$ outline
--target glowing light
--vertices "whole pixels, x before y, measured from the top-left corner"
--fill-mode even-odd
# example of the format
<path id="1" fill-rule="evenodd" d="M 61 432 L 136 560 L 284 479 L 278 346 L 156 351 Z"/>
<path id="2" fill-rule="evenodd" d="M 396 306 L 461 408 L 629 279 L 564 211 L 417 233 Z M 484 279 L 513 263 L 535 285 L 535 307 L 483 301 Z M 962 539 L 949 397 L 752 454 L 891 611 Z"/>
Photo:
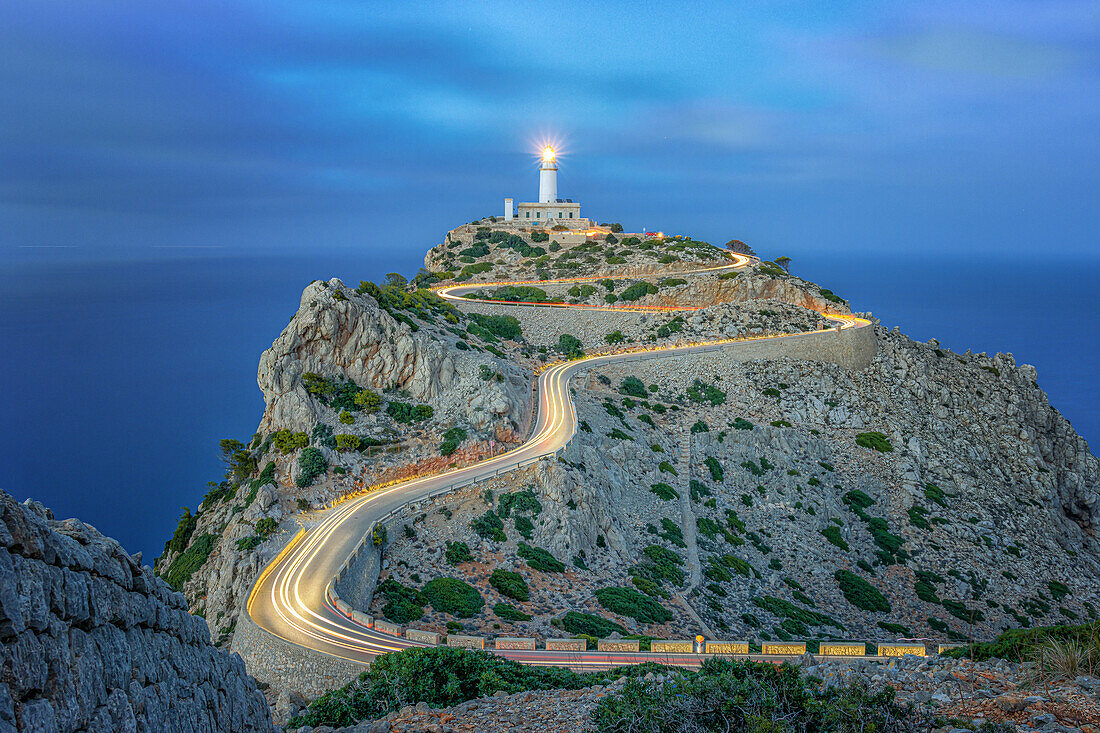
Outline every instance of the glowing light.
<path id="1" fill-rule="evenodd" d="M 542 159 L 549 162 L 555 160 L 555 152 L 553 147 L 548 146 L 543 149 L 542 154 Z"/>

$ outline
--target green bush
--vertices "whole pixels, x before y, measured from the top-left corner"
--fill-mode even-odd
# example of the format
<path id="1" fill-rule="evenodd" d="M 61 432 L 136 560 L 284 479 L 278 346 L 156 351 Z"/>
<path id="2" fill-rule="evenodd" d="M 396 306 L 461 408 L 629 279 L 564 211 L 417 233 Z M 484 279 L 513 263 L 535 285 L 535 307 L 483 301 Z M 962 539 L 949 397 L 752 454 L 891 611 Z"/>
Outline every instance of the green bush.
<path id="1" fill-rule="evenodd" d="M 834 574 L 842 593 L 848 602 L 862 610 L 874 612 L 891 612 L 891 605 L 881 592 L 861 577 L 843 569 L 838 569 Z"/>
<path id="2" fill-rule="evenodd" d="M 527 562 L 528 566 L 535 570 L 545 572 L 556 572 L 560 573 L 565 571 L 565 564 L 553 557 L 549 552 L 544 549 L 527 545 L 526 543 L 520 542 L 517 549 L 517 554 Z"/>
<path id="3" fill-rule="evenodd" d="M 678 476 L 678 473 L 671 463 L 667 461 L 661 461 L 658 466 L 659 471 L 663 473 L 668 473 L 674 476 Z"/>
<path id="4" fill-rule="evenodd" d="M 387 405 L 386 413 L 396 422 L 405 424 L 424 421 L 432 417 L 434 413 L 433 407 L 426 405 L 413 405 L 409 403 L 397 401 L 392 401 Z"/>
<path id="5" fill-rule="evenodd" d="M 451 565 L 457 565 L 474 559 L 469 547 L 465 542 L 459 541 L 452 542 L 448 541 L 446 544 L 445 559 Z"/>
<path id="6" fill-rule="evenodd" d="M 560 335 L 558 341 L 557 349 L 565 358 L 570 359 L 579 358 L 584 356 L 584 352 L 582 342 L 574 336 L 566 333 Z"/>
<path id="7" fill-rule="evenodd" d="M 193 574 L 204 565 L 212 551 L 219 536 L 209 533 L 204 533 L 196 539 L 191 544 L 167 569 L 162 575 L 163 579 L 173 588 L 180 591 Z"/>
<path id="8" fill-rule="evenodd" d="M 708 432 L 711 430 L 705 421 L 699 420 L 691 426 L 690 433 L 694 434 Z"/>
<path id="9" fill-rule="evenodd" d="M 239 552 L 249 552 L 259 546 L 264 541 L 262 537 L 255 535 L 239 538 L 236 543 L 236 546 Z"/>
<path id="10" fill-rule="evenodd" d="M 664 623 L 672 619 L 672 614 L 658 602 L 632 588 L 616 587 L 596 589 L 595 594 L 597 599 L 603 607 L 614 613 L 633 618 L 642 623 L 650 624 L 657 623 Z"/>
<path id="11" fill-rule="evenodd" d="M 342 424 L 348 424 L 346 425 L 354 424 L 355 420 L 354 415 L 350 412 L 345 410 L 339 414 L 338 420 Z"/>
<path id="12" fill-rule="evenodd" d="M 454 453 L 462 442 L 468 437 L 467 431 L 459 427 L 452 427 L 444 433 L 444 439 L 440 447 L 440 452 L 442 456 L 448 456 Z"/>
<path id="13" fill-rule="evenodd" d="M 309 435 L 304 432 L 291 432 L 290 430 L 284 429 L 276 432 L 273 436 L 271 446 L 281 454 L 286 455 L 309 445 Z"/>
<path id="14" fill-rule="evenodd" d="M 617 330 L 610 333 L 606 334 L 604 338 L 606 343 L 611 344 L 617 344 L 625 342 L 625 337 L 621 330 Z"/>
<path id="15" fill-rule="evenodd" d="M 886 435 L 882 433 L 873 431 L 856 434 L 856 444 L 860 446 L 872 449 L 879 452 L 893 452 L 893 447 Z"/>
<path id="16" fill-rule="evenodd" d="M 534 526 L 531 520 L 525 516 L 516 516 L 514 523 L 517 532 L 526 539 L 530 540 L 533 536 Z"/>
<path id="17" fill-rule="evenodd" d="M 1003 632 L 991 642 L 974 643 L 967 647 L 949 650 L 944 654 L 958 658 L 973 658 L 979 662 L 995 657 L 1017 662 L 1025 661 L 1030 657 L 1032 650 L 1049 640 L 1064 642 L 1073 642 L 1085 648 L 1100 650 L 1100 622 L 1094 621 L 1086 624 L 1070 625 L 1059 625 L 1026 629 L 1013 629 Z"/>
<path id="18" fill-rule="evenodd" d="M 649 294 L 656 294 L 658 290 L 657 286 L 647 282 L 639 281 L 632 284 L 626 288 L 619 294 L 619 298 L 628 301 L 636 301 L 642 297 Z"/>
<path id="19" fill-rule="evenodd" d="M 415 589 L 403 586 L 392 578 L 387 578 L 378 585 L 377 591 L 385 597 L 387 602 L 382 611 L 384 617 L 392 622 L 403 624 L 418 620 L 423 616 L 423 600 Z"/>
<path id="20" fill-rule="evenodd" d="M 485 512 L 483 515 L 470 524 L 471 526 L 478 535 L 483 538 L 499 542 L 503 542 L 507 539 L 504 530 L 504 525 L 502 520 L 497 514 L 490 510 Z"/>
<path id="21" fill-rule="evenodd" d="M 494 614 L 499 618 L 506 621 L 522 622 L 531 620 L 532 616 L 521 611 L 510 604 L 501 602 L 496 604 L 493 608 Z"/>
<path id="22" fill-rule="evenodd" d="M 624 627 L 608 619 L 591 614 L 569 611 L 562 619 L 562 628 L 570 634 L 582 634 L 598 638 L 603 638 L 615 632 L 625 635 L 627 631 Z"/>
<path id="23" fill-rule="evenodd" d="M 503 339 L 517 341 L 522 338 L 522 328 L 517 318 L 513 316 L 499 315 L 488 315 L 473 313 L 468 313 L 466 318 L 491 334 Z"/>
<path id="24" fill-rule="evenodd" d="M 849 546 L 848 544 L 841 535 L 839 527 L 831 525 L 820 531 L 830 543 L 844 551 L 849 551 Z"/>
<path id="25" fill-rule="evenodd" d="M 477 615 L 484 605 L 484 601 L 479 592 L 475 588 L 460 580 L 452 578 L 436 578 L 429 581 L 421 592 L 421 596 L 437 611 L 450 614 L 458 618 L 468 618 Z"/>
<path id="26" fill-rule="evenodd" d="M 671 500 L 679 497 L 679 494 L 672 487 L 665 483 L 656 483 L 651 486 L 651 492 L 655 494 L 660 498 L 664 500 Z"/>
<path id="27" fill-rule="evenodd" d="M 354 401 L 355 405 L 359 407 L 365 412 L 369 414 L 378 412 L 381 406 L 381 397 L 376 393 L 368 389 L 363 389 L 355 396 Z"/>
<path id="28" fill-rule="evenodd" d="M 184 507 L 183 509 L 175 531 L 165 547 L 165 554 L 172 552 L 181 552 L 186 548 L 195 529 L 197 524 L 198 515 L 192 515 L 188 507 Z"/>
<path id="29" fill-rule="evenodd" d="M 529 589 L 522 575 L 496 567 L 489 578 L 489 585 L 504 596 L 520 601 L 527 601 L 529 597 Z"/>
<path id="30" fill-rule="evenodd" d="M 751 422 L 743 418 L 737 417 L 732 426 L 736 429 L 741 430 L 752 430 L 754 426 Z"/>
<path id="31" fill-rule="evenodd" d="M 336 444 L 337 450 L 344 452 L 358 450 L 361 444 L 361 440 L 357 435 L 343 434 L 338 434 L 334 436 Z"/>
<path id="32" fill-rule="evenodd" d="M 637 377 L 631 376 L 624 378 L 620 387 L 619 392 L 623 394 L 643 399 L 647 398 L 649 394 L 643 382 Z"/>
<path id="33" fill-rule="evenodd" d="M 713 457 L 708 457 L 704 462 L 708 469 L 714 481 L 719 482 L 723 481 L 724 477 L 724 472 L 723 468 L 717 459 Z"/>
<path id="34" fill-rule="evenodd" d="M 499 496 L 497 512 L 502 519 L 509 517 L 513 510 L 518 514 L 530 514 L 537 517 L 541 512 L 543 507 L 532 490 L 528 489 Z"/>
<path id="35" fill-rule="evenodd" d="M 297 486 L 303 488 L 312 485 L 315 479 L 326 472 L 328 467 L 327 461 L 322 453 L 318 448 L 310 447 L 303 450 L 299 458 L 299 475 L 296 481 Z"/>
<path id="36" fill-rule="evenodd" d="M 848 733 L 875 731 L 890 733 L 931 729 L 930 714 L 896 704 L 893 689 L 886 687 L 874 694 L 865 686 L 834 685 L 824 688 L 810 682 L 797 667 L 784 664 L 780 666 L 720 658 L 704 660 L 698 672 L 677 672 L 671 681 L 661 685 L 631 679 L 622 690 L 601 699 L 592 716 L 596 727 L 602 733 L 671 733 L 675 731 L 742 731 L 754 733 L 778 733 L 789 731 Z"/>
<path id="37" fill-rule="evenodd" d="M 713 406 L 724 404 L 726 400 L 726 393 L 719 389 L 715 386 L 695 379 L 692 385 L 687 389 L 686 394 L 688 399 L 696 403 L 708 402 Z"/>

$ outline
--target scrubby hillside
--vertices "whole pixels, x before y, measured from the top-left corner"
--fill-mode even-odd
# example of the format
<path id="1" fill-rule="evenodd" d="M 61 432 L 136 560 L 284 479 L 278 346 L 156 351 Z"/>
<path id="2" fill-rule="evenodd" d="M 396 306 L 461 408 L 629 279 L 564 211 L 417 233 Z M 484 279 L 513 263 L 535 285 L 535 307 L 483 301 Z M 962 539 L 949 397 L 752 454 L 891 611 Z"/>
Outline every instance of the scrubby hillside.
<path id="1" fill-rule="evenodd" d="M 874 640 L 916 635 L 947 640 L 991 637 L 1003 628 L 1095 618 L 1100 567 L 1096 536 L 1098 467 L 1086 444 L 1048 403 L 1031 366 L 1017 366 L 1010 355 L 960 355 L 879 328 L 880 356 L 864 371 L 786 359 L 740 363 L 719 355 L 601 368 L 575 387 L 581 430 L 557 464 L 450 498 L 430 513 L 408 516 L 409 531 L 387 548 L 395 583 L 416 587 L 415 577 L 450 576 L 471 584 L 488 603 L 461 622 L 467 627 L 495 634 L 634 633 L 659 637 L 691 635 L 700 630 L 736 638 L 851 637 Z M 393 583 L 374 611 L 393 615 Z M 426 604 L 425 627 L 451 620 Z M 577 613 L 608 618 L 614 627 Z M 556 563 L 533 556 L 545 549 Z"/>
<path id="2" fill-rule="evenodd" d="M 8 493 L 0 492 L 0 660 L 4 673 L 0 685 L 0 729 L 7 731 L 274 731 L 267 703 L 239 657 L 213 648 L 204 621 L 188 613 L 185 599 L 156 578 L 139 556 L 128 555 L 117 542 L 76 519 L 58 521 L 40 504 L 29 501 L 20 506 Z"/>

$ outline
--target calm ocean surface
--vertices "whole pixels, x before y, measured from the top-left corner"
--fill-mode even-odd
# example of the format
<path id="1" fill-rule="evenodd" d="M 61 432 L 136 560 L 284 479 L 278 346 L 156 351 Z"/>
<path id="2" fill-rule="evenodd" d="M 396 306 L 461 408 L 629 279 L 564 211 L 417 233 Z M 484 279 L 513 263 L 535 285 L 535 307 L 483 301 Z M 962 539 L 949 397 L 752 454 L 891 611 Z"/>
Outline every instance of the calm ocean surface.
<path id="1" fill-rule="evenodd" d="M 0 486 L 20 500 L 30 496 L 50 506 L 59 517 L 78 516 L 152 561 L 173 529 L 182 505 L 194 507 L 221 470 L 216 448 L 220 437 L 249 438 L 264 408 L 255 378 L 259 355 L 277 336 L 297 308 L 301 291 L 312 278 L 377 279 L 393 269 L 412 275 L 417 259 L 395 252 L 392 261 L 355 255 L 185 259 L 102 264 L 4 264 L 0 272 L 0 412 L 4 416 Z M 1038 368 L 1040 385 L 1085 438 L 1100 437 L 1100 388 L 1096 364 L 1100 353 L 1093 327 L 1100 321 L 1100 261 L 1031 262 L 905 259 L 830 257 L 796 259 L 791 270 L 852 300 L 855 310 L 867 310 L 920 341 L 935 337 L 956 351 L 1007 351 Z"/>

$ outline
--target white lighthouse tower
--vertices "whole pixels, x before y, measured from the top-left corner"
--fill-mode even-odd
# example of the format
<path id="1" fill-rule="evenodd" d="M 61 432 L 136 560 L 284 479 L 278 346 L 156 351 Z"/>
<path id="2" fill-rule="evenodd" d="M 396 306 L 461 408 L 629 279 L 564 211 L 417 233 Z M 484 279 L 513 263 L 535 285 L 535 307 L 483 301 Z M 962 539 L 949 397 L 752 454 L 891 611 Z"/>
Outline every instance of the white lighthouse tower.
<path id="1" fill-rule="evenodd" d="M 566 229 L 586 229 L 592 224 L 589 220 L 580 218 L 580 203 L 571 199 L 558 197 L 557 181 L 558 163 L 555 149 L 548 145 L 542 149 L 539 167 L 539 194 L 537 202 L 517 202 L 507 197 L 504 202 L 504 221 L 516 226 L 555 228 L 559 231 Z"/>
<path id="2" fill-rule="evenodd" d="M 554 147 L 547 146 L 542 153 L 540 165 L 539 203 L 555 203 L 557 199 L 557 173 L 558 169 Z"/>

